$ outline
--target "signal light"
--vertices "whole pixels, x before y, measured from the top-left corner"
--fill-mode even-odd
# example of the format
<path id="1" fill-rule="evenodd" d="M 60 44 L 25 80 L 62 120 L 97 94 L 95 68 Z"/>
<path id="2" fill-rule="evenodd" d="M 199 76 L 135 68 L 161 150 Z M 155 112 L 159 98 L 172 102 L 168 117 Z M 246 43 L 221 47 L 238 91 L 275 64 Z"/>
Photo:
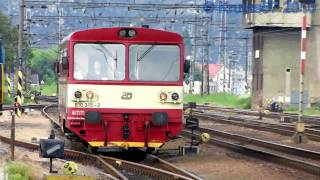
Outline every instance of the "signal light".
<path id="1" fill-rule="evenodd" d="M 81 98 L 82 94 L 80 91 L 76 91 L 74 94 L 75 98 L 79 98 L 77 99 Z"/>
<path id="2" fill-rule="evenodd" d="M 173 101 L 174 99 L 176 102 L 179 98 L 179 97 L 178 93 L 172 93 L 171 97 Z"/>
<path id="3" fill-rule="evenodd" d="M 167 98 L 167 94 L 165 92 L 161 92 L 159 96 L 160 98 L 160 100 L 165 101 Z"/>

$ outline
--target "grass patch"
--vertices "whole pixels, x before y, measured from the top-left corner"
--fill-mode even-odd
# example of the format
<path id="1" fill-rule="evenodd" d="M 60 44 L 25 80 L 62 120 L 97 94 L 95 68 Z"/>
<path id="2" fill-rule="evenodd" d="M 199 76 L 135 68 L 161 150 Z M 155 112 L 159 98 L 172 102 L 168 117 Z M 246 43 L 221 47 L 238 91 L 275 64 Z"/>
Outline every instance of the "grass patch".
<path id="1" fill-rule="evenodd" d="M 306 108 L 303 113 L 303 114 L 308 115 L 320 115 L 320 109 L 318 105 L 318 102 L 317 104 L 309 108 Z M 296 106 L 290 106 L 284 110 L 284 112 L 291 113 L 299 113 L 298 107 Z"/>
<path id="2" fill-rule="evenodd" d="M 9 162 L 5 164 L 5 171 L 8 175 L 8 179 L 11 180 L 28 180 L 35 179 L 34 177 L 34 173 L 33 169 L 29 166 L 23 164 L 17 163 L 15 163 Z"/>
<path id="3" fill-rule="evenodd" d="M 207 103 L 218 106 L 229 107 L 244 109 L 250 109 L 251 107 L 251 97 L 249 96 L 239 96 L 226 93 L 216 93 L 218 94 L 204 95 L 205 96 L 198 95 L 194 95 L 186 94 L 184 97 L 184 101 L 185 103 L 190 102 L 195 102 L 198 104 L 202 104 Z"/>
<path id="4" fill-rule="evenodd" d="M 41 89 L 41 93 L 42 95 L 51 96 L 54 94 L 56 94 L 57 86 L 57 84 L 56 83 L 52 83 L 48 85 L 44 85 Z"/>
<path id="5" fill-rule="evenodd" d="M 43 96 L 44 95 L 51 96 L 56 93 L 57 84 L 53 83 L 49 85 L 44 85 L 41 91 Z M 9 97 L 7 93 L 7 81 L 5 78 L 4 85 L 4 97 L 3 104 L 8 105 L 12 105 L 14 104 L 14 100 L 15 94 Z M 33 91 L 38 91 L 40 90 L 36 88 L 32 88 L 27 91 L 24 91 L 24 96 L 26 96 L 30 97 Z M 33 100 L 29 98 L 25 98 L 23 104 L 31 104 L 35 102 Z M 13 91 L 13 89 L 10 90 Z"/>

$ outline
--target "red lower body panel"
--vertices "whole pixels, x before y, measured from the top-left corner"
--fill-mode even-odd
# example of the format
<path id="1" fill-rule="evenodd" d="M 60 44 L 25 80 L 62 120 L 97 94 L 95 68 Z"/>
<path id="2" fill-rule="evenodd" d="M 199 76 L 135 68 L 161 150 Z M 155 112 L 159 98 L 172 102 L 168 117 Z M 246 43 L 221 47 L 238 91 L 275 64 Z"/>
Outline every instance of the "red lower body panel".
<path id="1" fill-rule="evenodd" d="M 182 129 L 182 123 L 183 113 L 182 109 L 112 109 L 68 108 L 66 122 L 66 128 L 88 143 L 92 146 L 112 146 L 135 147 L 158 147 L 179 134 Z M 165 112 L 168 116 L 168 123 L 156 126 L 152 122 L 152 112 Z M 89 123 L 85 121 L 85 112 L 100 112 L 100 121 L 95 123 Z"/>

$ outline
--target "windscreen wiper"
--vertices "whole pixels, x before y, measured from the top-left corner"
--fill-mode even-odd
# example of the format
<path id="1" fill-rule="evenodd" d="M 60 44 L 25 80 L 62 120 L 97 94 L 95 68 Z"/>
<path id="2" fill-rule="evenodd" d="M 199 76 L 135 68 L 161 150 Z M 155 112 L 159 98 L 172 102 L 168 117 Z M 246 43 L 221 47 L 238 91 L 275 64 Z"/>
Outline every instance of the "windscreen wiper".
<path id="1" fill-rule="evenodd" d="M 138 57 L 136 61 L 141 61 L 146 55 L 152 51 L 155 46 L 156 45 L 151 45 L 151 47 L 150 47 L 139 57 Z"/>

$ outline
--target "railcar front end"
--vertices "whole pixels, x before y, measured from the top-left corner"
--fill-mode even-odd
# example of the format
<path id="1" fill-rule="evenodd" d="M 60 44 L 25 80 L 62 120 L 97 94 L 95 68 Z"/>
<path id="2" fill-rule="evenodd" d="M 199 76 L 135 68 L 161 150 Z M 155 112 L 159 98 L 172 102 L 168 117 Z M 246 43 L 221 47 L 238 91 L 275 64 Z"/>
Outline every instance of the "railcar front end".
<path id="1" fill-rule="evenodd" d="M 182 129 L 183 111 L 183 68 L 184 64 L 183 41 L 180 35 L 171 32 L 142 28 L 103 28 L 76 32 L 70 35 L 61 46 L 59 73 L 59 95 L 60 121 L 63 131 L 72 133 L 79 137 L 92 148 L 113 147 L 129 148 L 134 147 L 159 148 L 166 142 L 179 135 Z"/>

